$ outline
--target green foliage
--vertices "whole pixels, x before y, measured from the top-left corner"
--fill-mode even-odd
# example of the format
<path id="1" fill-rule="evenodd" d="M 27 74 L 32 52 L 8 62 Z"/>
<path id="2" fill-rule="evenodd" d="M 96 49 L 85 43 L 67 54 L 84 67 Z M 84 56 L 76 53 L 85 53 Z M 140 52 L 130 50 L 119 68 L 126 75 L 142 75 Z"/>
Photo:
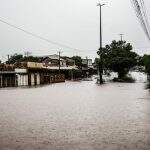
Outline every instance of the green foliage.
<path id="1" fill-rule="evenodd" d="M 100 59 L 99 58 L 95 58 L 94 64 L 95 63 L 97 67 L 100 61 Z"/>
<path id="2" fill-rule="evenodd" d="M 26 57 L 26 56 L 22 58 L 21 61 L 24 62 L 41 62 L 41 59 L 38 57 L 30 56 Z"/>
<path id="3" fill-rule="evenodd" d="M 132 50 L 132 45 L 130 43 L 126 43 L 126 41 L 115 41 L 114 39 L 110 45 L 106 45 L 105 48 L 102 49 L 98 51 L 98 53 L 103 59 L 102 58 L 103 63 L 103 67 L 109 70 L 111 70 L 118 73 L 118 78 L 122 79 L 123 78 L 125 77 L 131 68 L 137 65 L 138 55 L 134 52 Z"/>
<path id="4" fill-rule="evenodd" d="M 150 75 L 150 55 L 144 55 L 143 58 L 143 65 L 144 63 L 146 73 Z"/>
<path id="5" fill-rule="evenodd" d="M 121 78 L 114 78 L 113 81 L 116 82 L 120 82 L 133 83 L 135 82 L 135 78 L 134 80 L 133 78 L 128 76 L 124 76 L 124 77 L 120 79 Z"/>
<path id="6" fill-rule="evenodd" d="M 143 62 L 145 67 L 145 71 L 148 75 L 148 83 L 147 88 L 149 88 L 150 90 L 150 55 L 144 55 L 143 58 Z"/>
<path id="7" fill-rule="evenodd" d="M 15 53 L 17 54 L 12 55 L 6 63 L 7 64 L 14 64 L 18 62 L 20 62 L 20 61 L 23 57 L 23 55 L 19 54 Z"/>
<path id="8" fill-rule="evenodd" d="M 82 66 L 82 58 L 79 56 L 74 56 L 71 58 L 75 61 L 75 65 L 79 67 L 80 69 Z"/>
<path id="9" fill-rule="evenodd" d="M 138 59 L 138 66 L 144 66 L 144 60 L 142 56 L 139 56 Z"/>
<path id="10" fill-rule="evenodd" d="M 41 62 L 41 59 L 38 57 L 30 56 L 26 57 L 26 55 L 24 58 L 22 54 L 17 54 L 17 53 L 13 55 L 8 59 L 10 60 L 6 61 L 6 64 L 16 64 L 22 62 Z"/>

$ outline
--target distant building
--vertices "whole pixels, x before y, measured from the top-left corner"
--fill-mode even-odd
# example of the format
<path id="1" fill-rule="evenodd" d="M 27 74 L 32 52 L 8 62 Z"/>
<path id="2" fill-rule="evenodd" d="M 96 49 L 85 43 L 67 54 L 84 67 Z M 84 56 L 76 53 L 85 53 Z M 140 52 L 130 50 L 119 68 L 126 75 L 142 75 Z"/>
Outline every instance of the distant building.
<path id="1" fill-rule="evenodd" d="M 75 60 L 72 59 L 68 57 L 64 56 L 65 57 L 61 57 L 66 61 L 66 65 L 69 67 L 70 66 L 77 66 L 75 64 Z"/>
<path id="2" fill-rule="evenodd" d="M 55 55 L 51 55 L 43 56 L 42 58 L 42 62 L 44 67 L 49 67 L 55 69 L 53 68 L 57 69 L 56 68 L 58 69 L 59 65 L 59 55 L 53 54 Z M 70 58 L 65 56 L 61 56 L 60 59 L 60 69 L 68 70 L 73 69 L 77 69 L 76 65 L 75 67 L 75 62 L 74 60 Z"/>
<path id="3" fill-rule="evenodd" d="M 91 68 L 93 68 L 92 59 L 82 59 L 82 63 L 84 67 Z"/>
<path id="4" fill-rule="evenodd" d="M 47 66 L 59 66 L 59 55 L 53 54 L 55 55 L 52 55 L 44 56 L 42 62 L 43 63 Z M 66 60 L 62 59 L 61 57 L 60 59 L 60 66 L 64 67 L 68 66 L 66 64 Z"/>
<path id="5" fill-rule="evenodd" d="M 65 59 L 61 59 L 62 61 L 61 66 L 60 70 L 61 69 L 62 74 L 60 74 L 58 70 L 59 70 L 58 63 L 54 61 L 58 59 L 49 59 L 51 60 L 47 62 L 48 58 L 46 58 L 46 63 L 30 62 L 20 62 L 14 65 L 12 65 L 4 64 L 0 65 L 0 88 L 5 87 L 25 86 L 31 86 L 43 84 L 48 84 L 52 83 L 63 82 L 65 81 L 65 77 L 63 73 L 64 71 L 68 71 L 72 69 L 77 69 L 76 66 L 72 65 L 73 66 L 67 66 L 68 61 L 69 63 L 72 62 L 70 59 L 64 60 Z M 44 64 L 48 63 L 47 64 L 47 65 Z"/>
<path id="6" fill-rule="evenodd" d="M 53 54 L 55 55 L 50 55 L 38 57 L 36 57 L 38 61 L 35 60 L 35 62 L 31 60 L 32 61 L 25 60 L 19 61 L 13 64 L 0 64 L 0 87 L 5 87 L 22 86 L 46 84 L 60 82 L 64 82 L 65 80 L 65 78 L 64 73 L 68 74 L 69 70 L 75 69 L 78 70 L 78 69 L 75 64 L 75 61 L 70 58 L 65 56 L 63 58 L 63 56 L 59 58 L 59 55 Z M 62 74 L 60 74 L 59 68 L 61 71 Z M 59 67 L 60 64 L 60 68 Z"/>

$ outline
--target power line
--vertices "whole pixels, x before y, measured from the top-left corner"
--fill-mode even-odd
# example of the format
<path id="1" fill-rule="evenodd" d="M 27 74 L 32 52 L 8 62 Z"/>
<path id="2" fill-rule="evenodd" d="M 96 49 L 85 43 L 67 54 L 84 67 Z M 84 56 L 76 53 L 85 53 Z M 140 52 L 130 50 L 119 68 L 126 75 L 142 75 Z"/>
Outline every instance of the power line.
<path id="1" fill-rule="evenodd" d="M 11 27 L 21 31 L 27 34 L 39 39 L 45 41 L 54 45 L 55 45 L 69 49 L 77 51 L 85 52 L 87 52 L 76 48 L 74 48 L 70 46 L 56 42 L 53 41 L 43 37 L 34 33 L 28 31 L 22 28 L 8 22 L 4 20 L 0 17 L 0 22 L 1 22 Z"/>
<path id="2" fill-rule="evenodd" d="M 59 58 L 59 73 L 60 75 L 60 71 L 61 69 L 60 70 L 61 66 L 61 53 L 63 52 L 60 51 L 58 52 L 59 56 L 58 54 Z"/>
<path id="3" fill-rule="evenodd" d="M 131 0 L 131 1 L 133 5 L 133 7 L 140 22 L 141 26 L 143 29 L 148 39 L 150 40 L 150 27 L 146 11 L 144 0 Z"/>

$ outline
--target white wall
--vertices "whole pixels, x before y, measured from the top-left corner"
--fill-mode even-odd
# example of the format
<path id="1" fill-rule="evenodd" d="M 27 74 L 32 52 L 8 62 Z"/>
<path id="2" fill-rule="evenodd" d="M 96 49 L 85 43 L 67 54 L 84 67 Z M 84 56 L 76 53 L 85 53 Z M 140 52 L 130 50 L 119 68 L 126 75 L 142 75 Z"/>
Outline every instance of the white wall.
<path id="1" fill-rule="evenodd" d="M 37 85 L 40 85 L 40 74 L 37 74 Z"/>
<path id="2" fill-rule="evenodd" d="M 28 75 L 21 74 L 17 74 L 18 87 L 19 86 L 27 86 L 28 84 Z"/>
<path id="3" fill-rule="evenodd" d="M 35 85 L 34 74 L 31 74 L 31 85 Z"/>
<path id="4" fill-rule="evenodd" d="M 29 85 L 28 80 L 28 75 L 26 74 L 17 74 L 18 87 L 19 86 L 28 86 Z M 31 75 L 31 84 L 32 86 L 35 85 L 35 79 L 36 81 L 37 85 L 40 85 L 40 74 L 37 73 L 36 75 L 36 79 L 35 76 L 35 75 L 33 72 Z"/>
<path id="5" fill-rule="evenodd" d="M 15 70 L 16 73 L 27 73 L 27 69 L 23 69 L 17 68 Z"/>
<path id="6" fill-rule="evenodd" d="M 39 84 L 40 86 L 40 74 L 38 73 L 34 74 L 31 74 L 31 85 L 35 85 L 35 79 L 38 86 Z"/>

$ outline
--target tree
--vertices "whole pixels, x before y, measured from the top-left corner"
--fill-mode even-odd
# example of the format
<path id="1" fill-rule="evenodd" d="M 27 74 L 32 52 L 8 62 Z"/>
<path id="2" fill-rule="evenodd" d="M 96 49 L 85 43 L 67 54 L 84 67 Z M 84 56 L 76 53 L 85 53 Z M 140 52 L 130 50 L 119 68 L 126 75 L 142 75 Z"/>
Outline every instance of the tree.
<path id="1" fill-rule="evenodd" d="M 24 58 L 22 54 L 17 54 L 17 53 L 13 55 L 8 59 L 10 60 L 6 61 L 6 64 L 16 64 L 22 62 L 41 62 L 41 58 L 40 57 L 28 56 L 24 56 Z"/>
<path id="2" fill-rule="evenodd" d="M 145 67 L 145 70 L 148 75 L 150 75 L 150 55 L 144 55 L 143 58 L 143 63 Z"/>
<path id="3" fill-rule="evenodd" d="M 119 79 L 123 79 L 128 73 L 131 68 L 137 65 L 137 63 L 138 55 L 134 52 L 132 50 L 132 45 L 130 43 L 126 43 L 126 41 L 115 41 L 114 39 L 110 45 L 106 45 L 104 49 L 103 47 L 102 54 L 103 62 L 103 66 L 107 69 L 111 70 L 118 73 L 118 77 Z"/>
<path id="4" fill-rule="evenodd" d="M 145 55 L 142 57 L 142 61 L 145 67 L 145 72 L 147 73 L 148 77 L 148 88 L 150 88 L 150 55 Z"/>
<path id="5" fill-rule="evenodd" d="M 82 58 L 79 56 L 73 56 L 72 58 L 75 62 L 76 67 L 77 65 L 81 70 L 82 64 Z"/>
<path id="6" fill-rule="evenodd" d="M 41 62 L 42 59 L 39 57 L 30 56 L 26 56 L 22 58 L 21 61 L 24 62 Z"/>
<path id="7" fill-rule="evenodd" d="M 20 62 L 20 61 L 23 57 L 23 55 L 19 54 L 15 53 L 17 54 L 12 55 L 9 59 L 9 60 L 5 62 L 8 64 L 14 64 L 18 62 Z"/>

